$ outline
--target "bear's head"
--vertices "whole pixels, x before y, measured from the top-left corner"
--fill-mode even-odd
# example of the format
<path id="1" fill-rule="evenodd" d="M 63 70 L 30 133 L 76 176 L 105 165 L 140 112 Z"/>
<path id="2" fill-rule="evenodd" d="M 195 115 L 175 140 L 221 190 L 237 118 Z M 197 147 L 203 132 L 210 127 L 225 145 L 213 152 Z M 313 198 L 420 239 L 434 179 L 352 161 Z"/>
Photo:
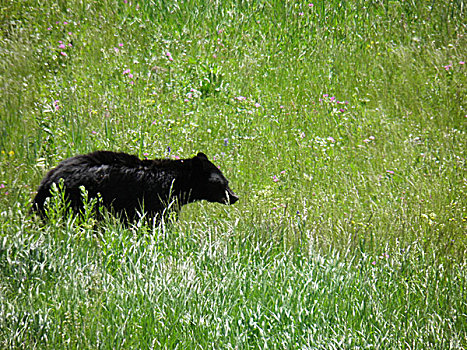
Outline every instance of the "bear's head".
<path id="1" fill-rule="evenodd" d="M 191 195 L 194 200 L 206 200 L 210 202 L 217 202 L 223 204 L 233 204 L 239 200 L 238 196 L 232 191 L 228 185 L 228 181 L 219 169 L 211 162 L 210 162 L 205 154 L 200 152 L 196 156 L 192 158 L 192 162 Z"/>

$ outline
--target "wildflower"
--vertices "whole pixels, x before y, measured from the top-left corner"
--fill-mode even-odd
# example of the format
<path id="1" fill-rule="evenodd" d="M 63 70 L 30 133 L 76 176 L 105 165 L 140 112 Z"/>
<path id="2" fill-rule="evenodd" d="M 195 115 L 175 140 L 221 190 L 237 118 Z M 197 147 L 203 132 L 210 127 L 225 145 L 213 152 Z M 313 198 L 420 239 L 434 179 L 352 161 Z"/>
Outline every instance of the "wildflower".
<path id="1" fill-rule="evenodd" d="M 228 140 L 229 142 L 228 138 L 225 138 L 224 141 L 224 146 L 228 146 Z"/>
<path id="2" fill-rule="evenodd" d="M 449 69 L 452 68 L 452 64 L 448 64 L 450 65 L 446 65 L 442 67 L 447 71 L 451 70 Z"/>
<path id="3" fill-rule="evenodd" d="M 128 73 L 128 76 L 130 79 L 134 77 L 132 73 Z"/>
<path id="4" fill-rule="evenodd" d="M 258 103 L 254 103 L 256 104 L 254 105 L 257 109 L 258 108 L 262 106 Z"/>
<path id="5" fill-rule="evenodd" d="M 238 101 L 242 101 L 246 100 L 246 97 L 242 96 L 239 96 L 234 98 L 238 100 Z"/>
<path id="6" fill-rule="evenodd" d="M 167 152 L 170 153 L 171 153 L 171 148 L 169 145 L 167 148 Z"/>
<path id="7" fill-rule="evenodd" d="M 119 53 L 119 49 L 116 47 L 114 47 L 115 52 L 118 53 Z"/>
<path id="8" fill-rule="evenodd" d="M 63 24 L 66 25 L 69 23 L 65 21 L 64 20 Z"/>
<path id="9" fill-rule="evenodd" d="M 372 141 L 368 139 L 364 139 L 363 141 L 364 143 L 368 143 Z"/>
<path id="10" fill-rule="evenodd" d="M 330 136 L 331 137 L 329 137 L 326 139 L 332 143 L 335 143 L 336 142 L 334 138 Z"/>
<path id="11" fill-rule="evenodd" d="M 5 186 L 2 182 L 2 184 L 0 184 L 0 188 L 2 189 L 6 187 Z"/>
<path id="12" fill-rule="evenodd" d="M 68 46 L 71 47 L 73 46 L 72 43 L 69 43 Z"/>
<path id="13" fill-rule="evenodd" d="M 123 75 L 128 74 L 130 73 L 130 69 L 127 69 L 123 71 Z"/>
<path id="14" fill-rule="evenodd" d="M 50 31 L 52 30 L 52 27 L 48 27 L 47 30 Z"/>
<path id="15" fill-rule="evenodd" d="M 68 32 L 68 35 L 71 36 L 72 36 L 72 32 Z"/>
<path id="16" fill-rule="evenodd" d="M 385 253 L 384 252 L 383 257 L 387 259 L 388 257 L 389 259 L 389 254 Z"/>
<path id="17" fill-rule="evenodd" d="M 180 156 L 176 155 L 173 157 L 177 160 L 181 159 L 180 158 Z"/>
<path id="18" fill-rule="evenodd" d="M 388 170 L 385 172 L 391 175 L 395 174 L 394 173 L 394 171 L 390 170 Z"/>
<path id="19" fill-rule="evenodd" d="M 309 3 L 308 5 L 311 9 L 314 5 L 313 3 Z"/>
<path id="20" fill-rule="evenodd" d="M 273 177 L 273 182 L 278 182 L 279 180 L 275 174 Z"/>
<path id="21" fill-rule="evenodd" d="M 57 42 L 60 44 L 64 43 L 60 40 L 60 41 Z"/>
<path id="22" fill-rule="evenodd" d="M 60 44 L 59 47 L 61 49 L 65 49 L 66 47 L 66 45 L 62 44 Z"/>
<path id="23" fill-rule="evenodd" d="M 374 261 L 370 264 L 375 265 L 376 265 L 376 261 Z"/>
<path id="24" fill-rule="evenodd" d="M 340 107 L 339 112 L 344 113 L 346 110 L 342 108 L 341 109 Z"/>
<path id="25" fill-rule="evenodd" d="M 282 105 L 279 106 L 280 109 L 284 109 L 285 107 Z"/>
<path id="26" fill-rule="evenodd" d="M 119 43 L 118 45 L 119 47 L 123 47 L 123 43 Z"/>
<path id="27" fill-rule="evenodd" d="M 332 97 L 330 97 L 330 101 L 335 101 L 336 99 L 334 96 Z"/>
<path id="28" fill-rule="evenodd" d="M 57 112 L 58 111 L 60 107 L 59 106 L 59 101 L 57 100 L 56 99 L 53 103 L 54 108 Z"/>
<path id="29" fill-rule="evenodd" d="M 464 61 L 460 61 L 459 63 L 460 65 L 464 65 L 466 63 Z"/>
<path id="30" fill-rule="evenodd" d="M 173 58 L 170 52 L 166 52 L 166 55 L 169 61 L 173 61 Z"/>
<path id="31" fill-rule="evenodd" d="M 66 52 L 60 52 L 61 55 L 65 57 L 67 57 L 68 56 Z"/>
<path id="32" fill-rule="evenodd" d="M 330 95 L 327 94 L 323 94 L 323 98 L 326 98 Z"/>
<path id="33" fill-rule="evenodd" d="M 284 170 L 279 173 L 283 175 L 286 173 L 286 170 Z"/>
<path id="34" fill-rule="evenodd" d="M 375 140 L 375 137 L 373 136 L 369 136 L 370 141 L 371 140 Z"/>
<path id="35" fill-rule="evenodd" d="M 189 102 L 189 99 L 185 98 L 184 101 L 185 102 Z"/>
<path id="36" fill-rule="evenodd" d="M 303 12 L 299 12 L 298 14 L 299 16 L 303 16 L 305 14 Z"/>

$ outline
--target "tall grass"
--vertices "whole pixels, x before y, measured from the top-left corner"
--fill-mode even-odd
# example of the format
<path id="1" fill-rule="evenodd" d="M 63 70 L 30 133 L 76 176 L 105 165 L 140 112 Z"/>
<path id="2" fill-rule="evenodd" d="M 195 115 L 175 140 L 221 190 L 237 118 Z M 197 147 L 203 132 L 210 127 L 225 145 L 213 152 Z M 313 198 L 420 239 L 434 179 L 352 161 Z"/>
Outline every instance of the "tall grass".
<path id="1" fill-rule="evenodd" d="M 57 2 L 30 0 L 0 3 L 0 345 L 7 348 L 356 348 L 465 348 L 467 343 L 465 278 L 466 226 L 465 175 L 466 41 L 463 1 L 322 1 L 318 2 L 248 1 L 159 2 L 89 1 Z M 137 226 L 125 229 L 112 220 L 97 224 L 59 215 L 47 225 L 28 215 L 31 199 L 43 174 L 65 157 L 98 149 L 126 151 L 144 157 L 188 157 L 202 150 L 221 167 L 241 199 L 233 208 L 201 203 L 185 207 L 179 221 L 162 227 Z"/>

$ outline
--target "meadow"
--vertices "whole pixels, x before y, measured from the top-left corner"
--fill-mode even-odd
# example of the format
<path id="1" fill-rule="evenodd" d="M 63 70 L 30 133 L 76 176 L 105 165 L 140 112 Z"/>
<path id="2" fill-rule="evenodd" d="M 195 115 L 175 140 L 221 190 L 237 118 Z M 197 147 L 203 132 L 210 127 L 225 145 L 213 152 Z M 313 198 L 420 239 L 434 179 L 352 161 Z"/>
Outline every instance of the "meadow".
<path id="1" fill-rule="evenodd" d="M 466 162 L 467 84 L 465 61 L 467 57 L 465 1 L 294 1 L 206 0 L 196 1 L 74 0 L 70 1 L 0 0 L 0 347 L 4 349 L 252 349 L 467 349 L 467 239 Z M 91 217 L 61 216 L 63 206 L 58 197 L 51 206 L 51 220 L 44 224 L 30 213 L 31 201 L 45 172 L 67 157 L 100 149 L 129 152 L 144 158 L 186 158 L 203 151 L 224 173 L 241 200 L 232 207 L 203 202 L 184 207 L 178 220 L 151 226 L 143 221 L 127 228 L 111 217 L 99 224 Z"/>

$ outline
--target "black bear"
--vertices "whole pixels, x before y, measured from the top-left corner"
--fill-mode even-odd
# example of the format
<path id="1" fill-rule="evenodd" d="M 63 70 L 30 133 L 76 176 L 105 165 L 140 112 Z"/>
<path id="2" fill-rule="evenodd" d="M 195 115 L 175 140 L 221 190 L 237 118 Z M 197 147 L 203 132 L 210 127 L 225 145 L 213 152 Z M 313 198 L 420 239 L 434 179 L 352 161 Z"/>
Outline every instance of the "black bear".
<path id="1" fill-rule="evenodd" d="M 48 172 L 42 181 L 33 202 L 33 210 L 37 211 L 42 217 L 46 216 L 44 205 L 47 198 L 51 196 L 51 188 L 54 183 L 58 184 L 63 179 L 65 198 L 69 201 L 71 209 L 77 214 L 82 208 L 83 203 L 80 187 L 84 186 L 88 193 L 89 198 L 100 197 L 101 204 L 119 217 L 125 222 L 137 220 L 143 212 L 149 218 L 159 217 L 171 206 L 178 211 L 182 205 L 201 200 L 226 204 L 233 204 L 238 200 L 238 196 L 229 188 L 228 181 L 217 167 L 201 152 L 192 158 L 175 160 L 169 159 L 142 160 L 133 155 L 108 151 L 97 151 L 92 153 L 76 156 L 63 161 L 55 168 Z"/>

